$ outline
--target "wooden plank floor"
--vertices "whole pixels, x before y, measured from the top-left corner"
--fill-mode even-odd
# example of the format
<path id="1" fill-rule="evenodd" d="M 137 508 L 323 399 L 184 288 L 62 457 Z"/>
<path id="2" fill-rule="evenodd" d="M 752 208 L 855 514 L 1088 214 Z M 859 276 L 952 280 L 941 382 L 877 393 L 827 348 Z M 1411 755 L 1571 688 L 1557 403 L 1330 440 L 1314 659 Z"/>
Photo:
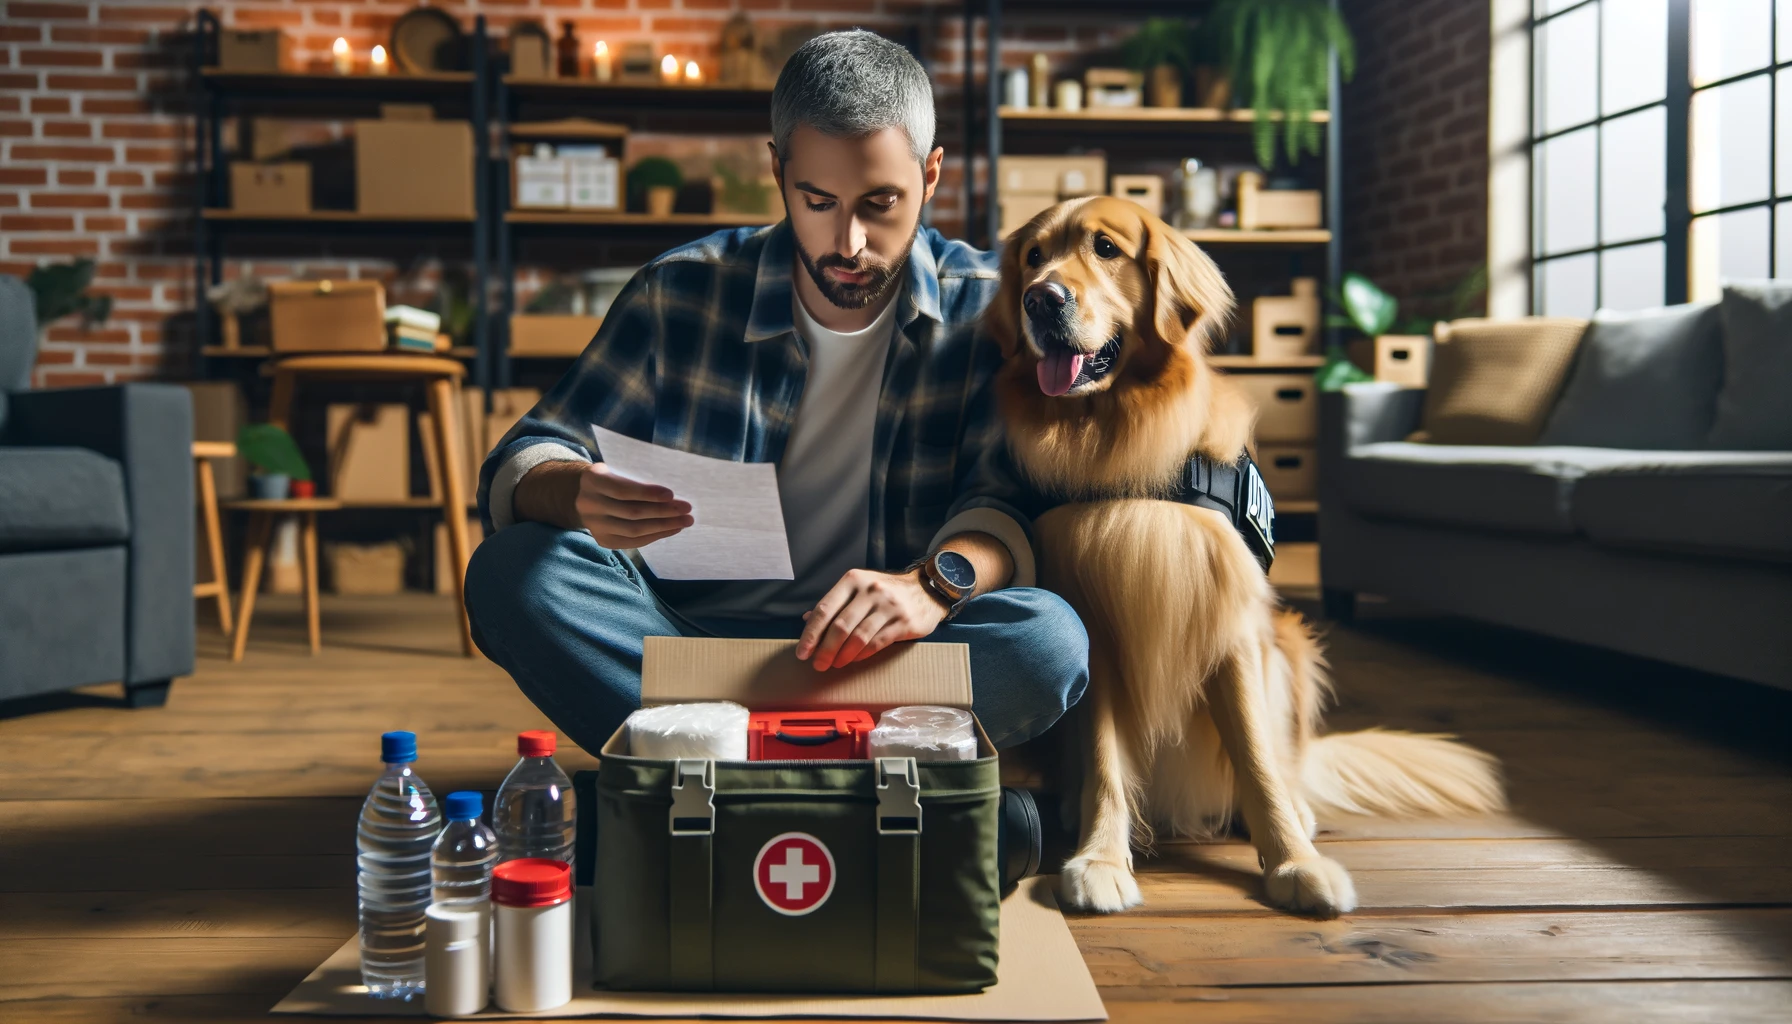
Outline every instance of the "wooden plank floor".
<path id="1" fill-rule="evenodd" d="M 1115 1021 L 1732 1021 L 1792 1019 L 1792 773 L 1780 751 L 1792 697 L 1494 630 L 1369 608 L 1359 628 L 1333 630 L 1329 641 L 1341 693 L 1333 727 L 1383 726 L 1455 731 L 1506 759 L 1515 803 L 1511 814 L 1453 822 L 1327 822 L 1321 847 L 1352 869 L 1364 907 L 1343 921 L 1319 922 L 1274 913 L 1260 903 L 1254 853 L 1241 843 L 1167 843 L 1141 867 L 1146 906 L 1122 916 L 1073 918 L 1071 924 Z M 420 772 L 436 791 L 493 788 L 512 762 L 514 732 L 549 724 L 490 663 L 459 659 L 446 603 L 420 594 L 397 599 L 325 598 L 325 653 L 307 656 L 296 604 L 275 597 L 259 615 L 248 660 L 233 667 L 215 630 L 202 636 L 200 672 L 176 685 L 167 709 L 126 711 L 108 688 L 0 706 L 0 1022 L 84 1022 L 128 1019 L 254 1021 L 353 931 L 353 822 L 377 767 L 377 733 L 407 727 L 420 734 Z M 561 760 L 569 769 L 593 763 L 576 750 Z"/>

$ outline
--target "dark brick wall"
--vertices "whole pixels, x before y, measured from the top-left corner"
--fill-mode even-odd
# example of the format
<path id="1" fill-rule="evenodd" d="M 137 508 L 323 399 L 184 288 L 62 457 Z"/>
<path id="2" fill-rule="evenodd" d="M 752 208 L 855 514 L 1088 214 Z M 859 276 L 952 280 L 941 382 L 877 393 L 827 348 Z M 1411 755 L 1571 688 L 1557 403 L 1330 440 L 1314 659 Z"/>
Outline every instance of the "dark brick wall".
<path id="1" fill-rule="evenodd" d="M 1420 313 L 1420 295 L 1447 291 L 1485 262 L 1487 237 L 1488 111 L 1490 12 L 1488 0 L 1344 0 L 1342 8 L 1356 38 L 1358 51 L 1356 76 L 1343 93 L 1344 269 L 1363 273 L 1402 300 L 1403 309 Z"/>

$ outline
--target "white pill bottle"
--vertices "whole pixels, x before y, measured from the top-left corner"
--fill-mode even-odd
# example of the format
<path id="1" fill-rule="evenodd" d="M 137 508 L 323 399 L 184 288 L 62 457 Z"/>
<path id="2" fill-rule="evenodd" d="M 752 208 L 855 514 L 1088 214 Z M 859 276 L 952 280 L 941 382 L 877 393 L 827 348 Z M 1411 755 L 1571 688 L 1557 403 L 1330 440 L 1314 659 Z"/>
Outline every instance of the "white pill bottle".
<path id="1" fill-rule="evenodd" d="M 494 995 L 498 1007 L 509 1012 L 536 1012 L 555 1008 L 571 1001 L 574 922 L 570 865 L 561 861 L 537 858 L 523 858 L 499 864 L 493 871 L 492 894 L 495 936 Z"/>

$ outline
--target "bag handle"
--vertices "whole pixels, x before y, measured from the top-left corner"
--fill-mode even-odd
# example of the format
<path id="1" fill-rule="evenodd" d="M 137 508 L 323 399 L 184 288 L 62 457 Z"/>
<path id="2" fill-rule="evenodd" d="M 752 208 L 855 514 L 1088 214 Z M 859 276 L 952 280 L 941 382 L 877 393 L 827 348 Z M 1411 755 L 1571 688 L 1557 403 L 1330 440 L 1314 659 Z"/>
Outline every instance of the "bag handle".
<path id="1" fill-rule="evenodd" d="M 880 992 L 913 992 L 916 986 L 922 813 L 916 758 L 876 758 L 877 796 L 876 823 L 877 885 L 874 966 L 874 986 Z"/>
<path id="2" fill-rule="evenodd" d="M 783 731 L 775 732 L 774 737 L 781 742 L 795 746 L 821 746 L 838 740 L 842 734 L 836 729 L 832 728 L 823 733 L 805 735 L 788 733 Z"/>
<path id="3" fill-rule="evenodd" d="M 686 990 L 713 990 L 713 905 L 714 761 L 681 759 L 674 762 L 668 823 L 670 834 L 668 864 L 669 928 L 668 971 L 671 988 Z"/>

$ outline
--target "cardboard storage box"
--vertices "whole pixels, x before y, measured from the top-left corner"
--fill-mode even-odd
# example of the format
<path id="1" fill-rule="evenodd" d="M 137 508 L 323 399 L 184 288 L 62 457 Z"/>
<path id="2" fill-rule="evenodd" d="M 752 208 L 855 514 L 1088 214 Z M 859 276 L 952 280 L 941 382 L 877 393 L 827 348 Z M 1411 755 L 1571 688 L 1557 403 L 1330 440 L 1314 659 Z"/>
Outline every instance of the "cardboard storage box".
<path id="1" fill-rule="evenodd" d="M 1260 443 L 1312 443 L 1318 436 L 1318 407 L 1316 382 L 1311 374 L 1240 373 L 1232 376 L 1258 409 L 1255 436 Z"/>
<path id="2" fill-rule="evenodd" d="M 999 197 L 1000 222 L 998 235 L 1005 237 L 1025 225 L 1040 213 L 1056 204 L 1059 200 L 1055 193 L 1005 193 Z"/>
<path id="3" fill-rule="evenodd" d="M 217 32 L 218 70 L 241 72 L 276 73 L 292 69 L 290 41 L 280 29 L 250 30 L 246 31 L 222 29 Z"/>
<path id="4" fill-rule="evenodd" d="M 1050 194 L 1062 199 L 1099 194 L 1107 181 L 1105 156 L 1097 154 L 1066 156 L 1003 156 L 999 162 L 998 194 L 1005 196 L 1010 193 Z"/>
<path id="5" fill-rule="evenodd" d="M 1265 445 L 1259 448 L 1256 460 L 1261 474 L 1272 498 L 1279 501 L 1311 500 L 1317 498 L 1317 450 L 1311 447 L 1290 447 Z"/>
<path id="6" fill-rule="evenodd" d="M 404 404 L 333 404 L 326 407 L 327 470 L 331 496 L 345 502 L 402 502 L 410 497 L 410 409 Z"/>
<path id="7" fill-rule="evenodd" d="M 570 315 L 524 314 L 510 317 L 510 352 L 511 356 L 576 356 L 582 353 L 592 340 L 602 323 L 602 317 Z"/>
<path id="8" fill-rule="evenodd" d="M 278 353 L 301 352 L 383 351 L 388 346 L 384 322 L 385 306 L 383 285 L 376 281 L 284 281 L 268 283 L 271 347 Z"/>
<path id="9" fill-rule="evenodd" d="M 1109 192 L 1113 196 L 1130 200 L 1138 204 L 1154 216 L 1162 216 L 1164 209 L 1164 179 L 1157 175 L 1123 175 L 1117 174 L 1112 177 Z"/>
<path id="10" fill-rule="evenodd" d="M 231 163 L 231 209 L 241 212 L 274 215 L 305 214 L 312 210 L 310 165 L 301 162 L 257 163 L 237 161 Z"/>
<path id="11" fill-rule="evenodd" d="M 1428 384 L 1429 363 L 1432 343 L 1428 335 L 1384 335 L 1376 338 L 1373 364 L 1375 378 L 1380 381 L 1394 383 L 1411 388 L 1425 388 Z"/>
<path id="12" fill-rule="evenodd" d="M 1244 230 L 1269 229 L 1316 229 L 1323 225 L 1321 193 L 1314 190 L 1270 190 L 1262 187 L 1262 175 L 1256 172 L 1243 172 L 1238 176 L 1236 184 L 1238 227 Z"/>
<path id="13" fill-rule="evenodd" d="M 1143 105 L 1143 72 L 1119 68 L 1090 68 L 1084 74 L 1085 94 L 1085 104 L 1089 109 L 1114 108 L 1136 108 Z"/>
<path id="14" fill-rule="evenodd" d="M 403 591 L 405 557 L 403 547 L 396 542 L 365 545 L 341 543 L 326 544 L 326 555 L 333 592 L 346 595 L 391 595 Z"/>
<path id="15" fill-rule="evenodd" d="M 474 143 L 471 125 L 465 121 L 431 121 L 383 119 L 356 121 L 354 142 L 357 209 L 362 214 L 418 218 L 471 219 L 475 213 L 473 177 L 474 167 Z"/>
<path id="16" fill-rule="evenodd" d="M 1293 278 L 1291 296 L 1260 296 L 1252 301 L 1252 325 L 1253 355 L 1259 359 L 1286 359 L 1310 354 L 1318 337 L 1320 309 L 1316 278 Z"/>
<path id="17" fill-rule="evenodd" d="M 192 402 L 193 436 L 194 441 L 235 442 L 240 429 L 248 420 L 247 400 L 240 385 L 235 381 L 193 381 L 183 385 L 190 393 Z M 242 497 L 246 495 L 247 461 L 240 456 L 211 460 L 219 500 L 228 500 Z"/>

